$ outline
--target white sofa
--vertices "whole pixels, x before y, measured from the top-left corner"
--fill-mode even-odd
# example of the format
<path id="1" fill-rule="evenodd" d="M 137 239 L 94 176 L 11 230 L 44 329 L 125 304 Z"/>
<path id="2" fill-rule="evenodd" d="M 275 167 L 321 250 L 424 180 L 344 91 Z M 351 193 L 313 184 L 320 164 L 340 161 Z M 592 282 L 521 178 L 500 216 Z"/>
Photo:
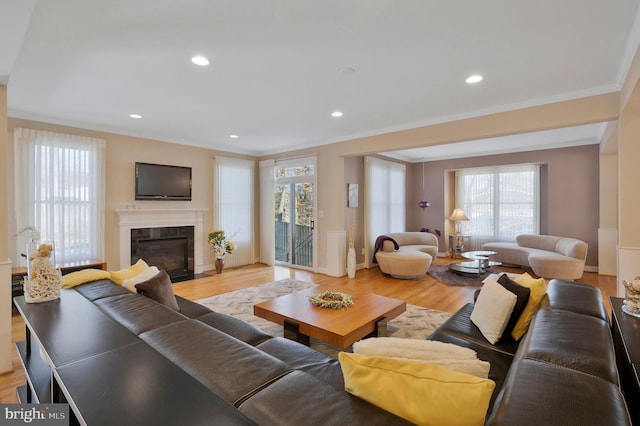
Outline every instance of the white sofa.
<path id="1" fill-rule="evenodd" d="M 486 243 L 482 246 L 484 250 L 494 251 L 498 254 L 491 256 L 491 260 L 499 261 L 504 264 L 530 267 L 537 276 L 549 279 L 553 278 L 571 280 L 579 279 L 583 274 L 588 248 L 586 243 L 577 239 L 557 236 L 543 235 L 518 235 L 515 243 L 499 242 Z"/>
<path id="2" fill-rule="evenodd" d="M 436 236 L 430 233 L 424 232 L 402 232 L 398 233 L 390 233 L 383 236 L 390 238 L 383 241 L 379 250 L 374 255 L 381 271 L 396 278 L 405 279 L 409 279 L 426 273 L 432 262 L 438 253 L 438 240 Z M 394 242 L 398 244 L 398 249 L 395 248 Z"/>

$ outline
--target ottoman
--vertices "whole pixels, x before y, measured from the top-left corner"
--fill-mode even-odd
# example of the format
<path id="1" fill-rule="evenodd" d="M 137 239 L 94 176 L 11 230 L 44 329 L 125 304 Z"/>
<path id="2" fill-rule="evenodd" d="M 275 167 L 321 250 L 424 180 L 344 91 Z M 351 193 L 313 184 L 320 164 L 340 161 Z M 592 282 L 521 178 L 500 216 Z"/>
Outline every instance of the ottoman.
<path id="1" fill-rule="evenodd" d="M 385 273 L 390 275 L 395 278 L 404 279 L 410 279 L 420 275 L 424 275 L 432 262 L 432 256 L 423 252 L 415 250 L 400 250 L 391 252 L 380 251 L 375 254 L 380 270 Z"/>

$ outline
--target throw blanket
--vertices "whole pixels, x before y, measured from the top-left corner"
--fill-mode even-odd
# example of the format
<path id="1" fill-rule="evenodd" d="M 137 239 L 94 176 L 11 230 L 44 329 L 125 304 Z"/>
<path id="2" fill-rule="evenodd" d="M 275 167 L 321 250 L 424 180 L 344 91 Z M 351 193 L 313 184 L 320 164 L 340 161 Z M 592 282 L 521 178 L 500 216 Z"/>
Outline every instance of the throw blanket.
<path id="1" fill-rule="evenodd" d="M 381 250 L 383 245 L 384 241 L 392 241 L 394 245 L 395 250 L 399 250 L 399 246 L 398 244 L 393 238 L 386 235 L 382 235 L 378 237 L 377 238 L 374 245 L 373 258 L 372 262 L 377 265 L 376 253 Z"/>

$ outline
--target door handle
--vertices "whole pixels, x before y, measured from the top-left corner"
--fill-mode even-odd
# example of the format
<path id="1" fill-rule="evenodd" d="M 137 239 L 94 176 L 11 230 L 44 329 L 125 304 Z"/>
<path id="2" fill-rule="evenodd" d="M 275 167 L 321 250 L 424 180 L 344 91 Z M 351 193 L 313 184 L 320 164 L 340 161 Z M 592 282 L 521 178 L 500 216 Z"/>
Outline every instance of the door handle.
<path id="1" fill-rule="evenodd" d="M 315 228 L 315 221 L 313 220 L 311 220 L 311 230 L 314 230 Z"/>

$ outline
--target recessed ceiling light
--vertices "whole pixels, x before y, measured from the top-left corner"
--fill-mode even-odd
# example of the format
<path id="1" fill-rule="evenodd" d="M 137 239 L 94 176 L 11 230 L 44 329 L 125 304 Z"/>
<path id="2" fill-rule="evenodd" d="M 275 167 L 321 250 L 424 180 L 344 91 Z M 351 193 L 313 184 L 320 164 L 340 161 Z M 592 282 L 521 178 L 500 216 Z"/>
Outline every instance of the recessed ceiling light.
<path id="1" fill-rule="evenodd" d="M 233 139 L 237 139 L 239 136 L 235 134 L 232 134 L 228 136 Z"/>
<path id="2" fill-rule="evenodd" d="M 466 83 L 471 84 L 477 83 L 483 80 L 483 76 L 479 75 L 472 75 L 466 79 Z"/>
<path id="3" fill-rule="evenodd" d="M 129 114 L 130 119 L 131 118 L 138 119 L 142 118 L 142 116 L 138 114 Z"/>
<path id="4" fill-rule="evenodd" d="M 208 63 L 210 63 L 208 59 L 202 56 L 196 56 L 191 59 L 191 61 L 195 64 L 201 66 L 205 66 L 210 64 Z"/>
<path id="5" fill-rule="evenodd" d="M 335 111 L 331 113 L 331 116 L 335 117 L 339 117 L 343 116 L 343 113 L 340 111 Z"/>

